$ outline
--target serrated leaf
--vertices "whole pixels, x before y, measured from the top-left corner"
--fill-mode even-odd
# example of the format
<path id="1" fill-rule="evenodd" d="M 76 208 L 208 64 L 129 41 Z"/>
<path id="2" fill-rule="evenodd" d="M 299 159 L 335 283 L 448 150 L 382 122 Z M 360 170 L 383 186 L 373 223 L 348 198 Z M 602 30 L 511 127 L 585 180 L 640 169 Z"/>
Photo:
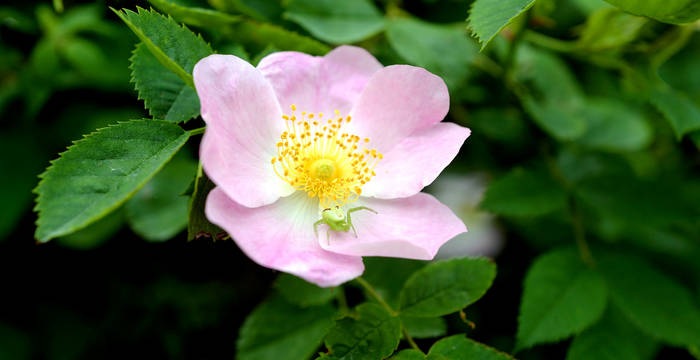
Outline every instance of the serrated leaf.
<path id="1" fill-rule="evenodd" d="M 521 86 L 516 92 L 521 101 L 522 105 L 538 126 L 558 140 L 569 140 L 577 138 L 584 134 L 586 129 L 585 108 L 585 97 L 578 83 L 566 64 L 558 57 L 550 53 L 527 46 L 520 46 L 517 55 L 517 65 L 514 75 L 514 80 Z"/>
<path id="2" fill-rule="evenodd" d="M 195 5 L 191 5 L 181 1 L 169 0 L 147 0 L 154 6 L 165 13 L 168 14 L 180 22 L 191 25 L 209 28 L 216 28 L 228 25 L 239 21 L 240 17 L 215 10 Z"/>
<path id="3" fill-rule="evenodd" d="M 168 70 L 160 64 L 143 43 L 138 43 L 130 59 L 132 72 L 131 80 L 138 92 L 138 98 L 144 101 L 145 106 L 153 117 L 175 123 L 186 121 L 199 115 L 200 109 L 199 99 L 194 89 L 188 86 L 174 73 Z"/>
<path id="4" fill-rule="evenodd" d="M 334 309 L 329 305 L 301 308 L 288 303 L 279 297 L 272 297 L 261 304 L 249 315 L 240 330 L 240 334 L 236 344 L 236 358 L 243 360 L 276 360 L 280 359 L 301 360 L 308 359 L 320 345 L 324 335 L 333 324 Z"/>
<path id="5" fill-rule="evenodd" d="M 473 2 L 468 18 L 469 26 L 476 37 L 481 44 L 482 51 L 493 38 L 519 15 L 528 10 L 535 2 L 535 0 L 477 0 Z"/>
<path id="6" fill-rule="evenodd" d="M 155 242 L 168 240 L 184 229 L 187 224 L 189 198 L 182 195 L 194 177 L 198 164 L 189 157 L 181 153 L 176 156 L 125 204 L 125 212 L 128 223 L 132 230 L 146 240 Z"/>
<path id="7" fill-rule="evenodd" d="M 646 120 L 645 115 L 636 107 L 629 105 L 622 101 L 609 98 L 588 98 L 586 102 L 585 112 L 587 125 L 586 131 L 576 142 L 591 148 L 610 151 L 635 151 L 646 147 L 652 139 L 652 128 Z"/>
<path id="8" fill-rule="evenodd" d="M 164 121 L 134 120 L 98 130 L 75 143 L 41 175 L 42 180 L 34 191 L 38 194 L 35 210 L 39 213 L 35 237 L 43 243 L 55 237 L 66 235 L 82 228 L 99 219 L 122 204 L 147 182 L 179 149 L 189 139 L 189 134 L 176 125 Z"/>
<path id="9" fill-rule="evenodd" d="M 468 306 L 483 296 L 491 285 L 496 274 L 496 265 L 487 258 L 457 258 L 452 260 L 434 262 L 413 274 L 406 282 L 400 296 L 400 312 L 402 316 L 429 317 L 441 316 L 456 312 Z"/>
<path id="10" fill-rule="evenodd" d="M 597 321 L 602 315 L 605 309 L 607 300 L 607 291 L 605 282 L 601 276 L 583 264 L 575 250 L 568 249 L 552 251 L 537 258 L 526 275 L 520 309 L 516 346 L 516 351 L 538 344 L 558 341 L 580 332 Z"/>
<path id="11" fill-rule="evenodd" d="M 514 358 L 508 354 L 502 352 L 467 338 L 463 334 L 459 334 L 442 339 L 436 342 L 430 349 L 426 359 L 431 360 L 449 359 L 450 360 L 469 360 L 473 359 L 486 360 L 513 360 Z"/>
<path id="12" fill-rule="evenodd" d="M 690 291 L 673 279 L 658 270 L 653 266 L 639 257 L 617 253 L 604 253 L 597 257 L 599 268 L 609 285 L 611 299 L 625 315 L 629 320 L 645 332 L 670 344 L 680 346 L 700 346 L 700 310 L 694 300 Z"/>
<path id="13" fill-rule="evenodd" d="M 273 285 L 288 302 L 304 307 L 312 305 L 318 305 L 326 303 L 330 301 L 340 289 L 326 288 L 321 288 L 295 276 L 288 274 L 280 274 Z"/>
<path id="14" fill-rule="evenodd" d="M 330 0 L 290 0 L 287 5 L 287 10 L 284 14 L 284 17 L 298 24 L 307 30 L 313 35 L 321 40 L 336 44 L 353 43 L 367 38 L 380 32 L 385 27 L 384 19 L 379 11 L 371 1 L 365 0 L 342 1 Z"/>
<path id="15" fill-rule="evenodd" d="M 444 318 L 438 317 L 432 317 L 428 318 L 424 317 L 415 317 L 401 316 L 402 325 L 411 336 L 416 339 L 425 338 L 434 338 L 444 336 L 447 332 L 447 324 Z"/>
<path id="16" fill-rule="evenodd" d="M 357 306 L 355 315 L 347 316 L 336 321 L 335 325 L 328 333 L 325 339 L 325 344 L 330 353 L 322 358 L 326 359 L 371 360 L 382 359 L 392 354 L 399 344 L 401 327 L 399 317 L 390 314 L 378 305 L 370 303 L 365 303 Z"/>
<path id="17" fill-rule="evenodd" d="M 269 23 L 260 23 L 250 20 L 245 20 L 232 26 L 232 30 L 229 34 L 231 38 L 244 44 L 256 45 L 262 48 L 270 45 L 282 50 L 298 51 L 314 55 L 323 55 L 330 51 L 330 47 L 312 38 L 301 35 L 297 33 Z"/>
<path id="18" fill-rule="evenodd" d="M 518 168 L 492 183 L 487 190 L 481 204 L 481 208 L 494 213 L 509 216 L 526 216 L 535 217 L 563 209 L 566 205 L 566 194 L 559 184 L 542 171 L 523 169 Z"/>
<path id="19" fill-rule="evenodd" d="M 649 100 L 666 118 L 670 124 L 679 140 L 687 133 L 700 129 L 700 108 L 694 103 L 683 93 L 675 90 L 667 86 L 659 86 L 652 90 Z"/>
<path id="20" fill-rule="evenodd" d="M 194 182 L 194 187 L 189 206 L 187 231 L 188 229 L 188 241 L 204 237 L 214 239 L 221 239 L 227 235 L 224 230 L 208 221 L 204 213 L 207 195 L 216 186 L 206 175 L 202 170 L 201 161 L 197 170 L 197 175 Z"/>
<path id="21" fill-rule="evenodd" d="M 470 72 L 470 65 L 478 52 L 477 46 L 467 35 L 463 26 L 439 25 L 411 18 L 394 18 L 389 21 L 387 28 L 387 36 L 391 45 L 399 55 L 414 65 L 422 67 L 442 77 L 451 89 L 458 87 L 466 80 Z"/>
<path id="22" fill-rule="evenodd" d="M 610 306 L 599 322 L 575 337 L 568 350 L 566 360 L 585 360 L 589 359 L 604 360 L 649 360 L 653 358 L 655 352 L 659 344 L 643 333 L 627 320 L 616 307 Z"/>
<path id="23" fill-rule="evenodd" d="M 696 0 L 605 0 L 607 2 L 635 15 L 650 17 L 659 21 L 674 24 L 681 24 L 690 23 L 700 19 L 700 3 Z"/>
<path id="24" fill-rule="evenodd" d="M 137 7 L 138 13 L 125 9 L 119 11 L 112 9 L 128 26 L 139 38 L 162 65 L 177 75 L 187 85 L 194 88 L 194 84 L 191 73 L 194 66 L 199 60 L 213 53 L 212 49 L 201 37 L 196 35 L 185 27 L 178 25 L 172 18 L 163 16 L 152 10 L 148 11 Z"/>

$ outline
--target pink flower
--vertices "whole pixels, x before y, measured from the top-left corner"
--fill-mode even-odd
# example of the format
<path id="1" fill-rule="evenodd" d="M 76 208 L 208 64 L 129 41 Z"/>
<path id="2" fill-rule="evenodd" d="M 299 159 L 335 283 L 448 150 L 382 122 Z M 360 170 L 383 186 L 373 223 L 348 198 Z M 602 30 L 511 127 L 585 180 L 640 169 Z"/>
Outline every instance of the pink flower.
<path id="1" fill-rule="evenodd" d="M 249 257 L 263 266 L 290 273 L 322 286 L 335 286 L 361 275 L 364 269 L 362 256 L 386 256 L 429 260 L 433 258 L 442 244 L 467 229 L 462 221 L 433 197 L 419 191 L 434 180 L 456 155 L 471 131 L 454 124 L 441 122 L 449 109 L 449 95 L 443 80 L 423 69 L 406 65 L 382 66 L 369 52 L 357 47 L 341 46 L 320 58 L 296 52 L 278 52 L 265 57 L 256 68 L 235 56 L 212 55 L 201 60 L 194 68 L 194 80 L 201 104 L 201 115 L 208 125 L 199 150 L 205 172 L 217 186 L 208 196 L 205 211 L 209 220 L 226 230 Z M 379 212 L 359 211 L 351 215 L 356 232 L 330 231 L 325 224 L 319 225 L 319 237 L 315 236 L 313 226 L 324 208 L 337 206 L 344 210 L 364 205 Z"/>

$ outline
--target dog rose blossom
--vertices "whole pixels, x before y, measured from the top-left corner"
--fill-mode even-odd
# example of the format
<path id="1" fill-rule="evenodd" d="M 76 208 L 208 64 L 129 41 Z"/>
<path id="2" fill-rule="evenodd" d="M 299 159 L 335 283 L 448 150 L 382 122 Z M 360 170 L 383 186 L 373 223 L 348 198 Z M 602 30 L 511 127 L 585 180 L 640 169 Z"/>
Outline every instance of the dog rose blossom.
<path id="1" fill-rule="evenodd" d="M 362 256 L 385 256 L 428 260 L 433 258 L 442 244 L 467 229 L 462 221 L 432 196 L 421 192 L 455 157 L 470 131 L 455 124 L 441 122 L 449 109 L 449 94 L 443 80 L 421 68 L 405 65 L 383 66 L 368 52 L 358 47 L 342 46 L 320 58 L 296 52 L 277 52 L 262 59 L 257 68 L 232 55 L 211 55 L 198 62 L 193 71 L 194 81 L 201 104 L 201 114 L 207 126 L 199 151 L 203 169 L 217 186 L 208 195 L 205 212 L 209 220 L 227 231 L 245 253 L 260 265 L 293 274 L 320 286 L 335 286 L 361 275 L 364 269 Z M 377 212 L 359 211 L 352 213 L 352 223 L 356 231 L 334 231 L 322 223 L 316 236 L 313 225 L 321 218 L 323 209 L 337 207 L 344 211 L 363 205 Z"/>

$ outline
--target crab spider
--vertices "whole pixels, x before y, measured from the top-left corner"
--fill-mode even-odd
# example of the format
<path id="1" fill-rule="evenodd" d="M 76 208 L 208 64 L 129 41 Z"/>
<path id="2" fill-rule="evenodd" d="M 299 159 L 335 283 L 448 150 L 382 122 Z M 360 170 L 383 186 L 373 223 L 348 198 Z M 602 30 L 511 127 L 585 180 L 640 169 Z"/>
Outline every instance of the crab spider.
<path id="1" fill-rule="evenodd" d="M 327 233 L 327 241 L 330 246 L 330 231 L 342 231 L 346 232 L 352 229 L 355 237 L 357 237 L 357 232 L 352 223 L 350 213 L 362 210 L 367 210 L 376 214 L 377 214 L 377 211 L 364 206 L 357 207 L 349 209 L 346 214 L 343 211 L 338 205 L 334 208 L 327 208 L 322 211 L 322 218 L 314 223 L 314 232 L 317 239 L 318 236 L 317 226 L 323 223 L 329 226 Z"/>

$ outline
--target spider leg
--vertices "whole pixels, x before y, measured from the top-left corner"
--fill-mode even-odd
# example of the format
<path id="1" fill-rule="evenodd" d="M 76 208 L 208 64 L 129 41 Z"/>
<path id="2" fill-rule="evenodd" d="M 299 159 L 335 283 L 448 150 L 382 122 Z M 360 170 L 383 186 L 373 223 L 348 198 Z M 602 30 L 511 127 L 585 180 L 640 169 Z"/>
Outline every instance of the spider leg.
<path id="1" fill-rule="evenodd" d="M 317 237 L 318 239 L 318 235 L 317 226 L 325 222 L 323 221 L 325 220 L 321 219 L 317 221 L 313 224 L 313 226 L 316 239 Z"/>
<path id="2" fill-rule="evenodd" d="M 348 218 L 350 213 L 362 210 L 367 210 L 373 213 L 377 214 L 379 213 L 375 210 L 365 206 L 360 206 L 358 207 L 352 208 L 347 211 L 348 216 Z"/>
<path id="3" fill-rule="evenodd" d="M 378 212 L 370 208 L 363 206 L 359 206 L 361 207 L 356 207 L 348 210 L 346 215 L 347 219 L 347 224 L 351 227 L 356 238 L 358 237 L 357 232 L 353 224 L 352 223 L 351 217 L 351 213 L 356 211 L 363 210 L 367 210 L 376 214 Z"/>

